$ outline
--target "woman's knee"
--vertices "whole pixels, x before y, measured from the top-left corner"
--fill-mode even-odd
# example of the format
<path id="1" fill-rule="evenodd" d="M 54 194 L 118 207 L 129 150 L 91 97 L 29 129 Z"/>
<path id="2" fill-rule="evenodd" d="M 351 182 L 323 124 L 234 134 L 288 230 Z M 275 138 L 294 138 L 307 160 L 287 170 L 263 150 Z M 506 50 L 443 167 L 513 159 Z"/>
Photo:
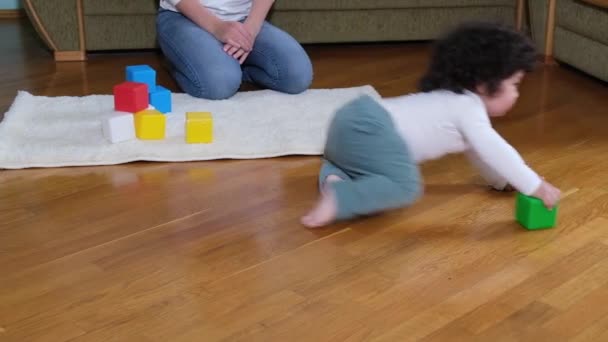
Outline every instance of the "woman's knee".
<path id="1" fill-rule="evenodd" d="M 204 68 L 196 72 L 197 76 L 192 80 L 188 80 L 193 84 L 183 87 L 191 96 L 213 100 L 227 99 L 235 95 L 240 87 L 242 80 L 242 73 L 240 68 L 226 68 L 212 69 Z"/>
<path id="2" fill-rule="evenodd" d="M 305 91 L 309 88 L 312 83 L 313 73 L 312 69 L 312 65 L 310 61 L 307 56 L 303 56 L 299 61 L 294 61 L 291 66 L 287 68 L 286 76 L 287 80 L 285 83 L 285 92 L 289 94 L 298 94 Z"/>
<path id="3" fill-rule="evenodd" d="M 285 69 L 285 75 L 282 75 L 285 79 L 283 92 L 291 94 L 298 94 L 303 92 L 310 88 L 313 78 L 313 71 L 311 62 L 307 55 L 304 53 L 297 58 L 293 58 Z"/>
<path id="4" fill-rule="evenodd" d="M 270 24 L 265 22 L 261 34 L 260 43 L 262 47 L 263 54 L 272 70 L 269 74 L 279 78 L 275 80 L 277 90 L 287 93 L 294 94 L 300 93 L 306 90 L 311 86 L 313 78 L 313 68 L 311 60 L 301 44 L 286 32 Z"/>

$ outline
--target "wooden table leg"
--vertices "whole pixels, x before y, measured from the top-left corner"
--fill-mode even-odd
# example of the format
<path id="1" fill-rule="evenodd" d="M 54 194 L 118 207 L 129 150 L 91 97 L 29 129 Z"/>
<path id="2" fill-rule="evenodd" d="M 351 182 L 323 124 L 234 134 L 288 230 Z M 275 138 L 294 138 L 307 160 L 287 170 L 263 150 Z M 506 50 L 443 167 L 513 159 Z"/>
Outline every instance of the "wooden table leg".
<path id="1" fill-rule="evenodd" d="M 545 41 L 544 62 L 548 64 L 555 64 L 555 60 L 553 59 L 554 37 L 555 27 L 556 5 L 556 0 L 548 0 L 547 18 L 546 22 L 545 35 Z"/>
<path id="2" fill-rule="evenodd" d="M 517 0 L 516 9 L 516 26 L 517 30 L 521 31 L 523 26 L 524 8 L 525 4 L 525 0 Z"/>

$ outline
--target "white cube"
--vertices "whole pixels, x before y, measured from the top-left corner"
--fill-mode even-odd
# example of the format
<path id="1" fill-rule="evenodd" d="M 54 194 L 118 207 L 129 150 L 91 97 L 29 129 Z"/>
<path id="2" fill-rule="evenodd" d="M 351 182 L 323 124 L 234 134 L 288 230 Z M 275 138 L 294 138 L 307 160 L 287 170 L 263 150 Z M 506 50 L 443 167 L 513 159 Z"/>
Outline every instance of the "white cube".
<path id="1" fill-rule="evenodd" d="M 103 132 L 106 139 L 113 143 L 115 143 L 132 140 L 136 139 L 134 123 L 134 118 L 133 114 L 129 113 L 117 113 L 104 120 L 103 127 Z"/>

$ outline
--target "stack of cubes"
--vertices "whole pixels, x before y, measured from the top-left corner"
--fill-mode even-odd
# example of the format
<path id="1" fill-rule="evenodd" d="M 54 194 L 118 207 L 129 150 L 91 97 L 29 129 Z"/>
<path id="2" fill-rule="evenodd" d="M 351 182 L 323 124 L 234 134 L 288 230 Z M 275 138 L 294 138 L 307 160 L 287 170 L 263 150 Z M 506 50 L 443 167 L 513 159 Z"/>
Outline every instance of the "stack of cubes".
<path id="1" fill-rule="evenodd" d="M 144 140 L 160 140 L 165 138 L 166 124 L 166 115 L 172 111 L 171 92 L 167 89 L 156 84 L 156 71 L 148 65 L 135 65 L 126 67 L 126 82 L 115 85 L 113 89 L 115 113 L 104 122 L 104 135 L 113 143 L 131 140 L 138 138 Z"/>
<path id="2" fill-rule="evenodd" d="M 168 89 L 156 84 L 156 71 L 148 65 L 135 65 L 126 67 L 126 80 L 113 88 L 115 113 L 104 122 L 103 128 L 104 134 L 109 141 L 113 143 L 132 140 L 136 138 L 143 140 L 163 140 L 166 135 L 166 115 L 172 113 L 172 104 L 171 93 Z M 187 143 L 212 143 L 212 118 L 210 112 L 187 112 L 186 117 L 185 134 Z"/>

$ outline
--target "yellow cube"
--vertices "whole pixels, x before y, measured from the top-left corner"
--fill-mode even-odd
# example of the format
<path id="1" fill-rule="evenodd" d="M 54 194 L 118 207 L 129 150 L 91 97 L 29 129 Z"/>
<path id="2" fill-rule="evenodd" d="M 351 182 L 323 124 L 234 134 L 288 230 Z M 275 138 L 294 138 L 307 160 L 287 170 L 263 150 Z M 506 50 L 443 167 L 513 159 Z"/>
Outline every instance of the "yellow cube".
<path id="1" fill-rule="evenodd" d="M 213 139 L 213 123 L 211 113 L 207 112 L 186 112 L 186 143 L 211 143 Z"/>
<path id="2" fill-rule="evenodd" d="M 136 134 L 137 138 L 144 140 L 160 140 L 165 138 L 166 124 L 166 119 L 165 115 L 160 112 L 156 110 L 144 110 L 139 112 L 135 113 L 135 124 Z"/>

